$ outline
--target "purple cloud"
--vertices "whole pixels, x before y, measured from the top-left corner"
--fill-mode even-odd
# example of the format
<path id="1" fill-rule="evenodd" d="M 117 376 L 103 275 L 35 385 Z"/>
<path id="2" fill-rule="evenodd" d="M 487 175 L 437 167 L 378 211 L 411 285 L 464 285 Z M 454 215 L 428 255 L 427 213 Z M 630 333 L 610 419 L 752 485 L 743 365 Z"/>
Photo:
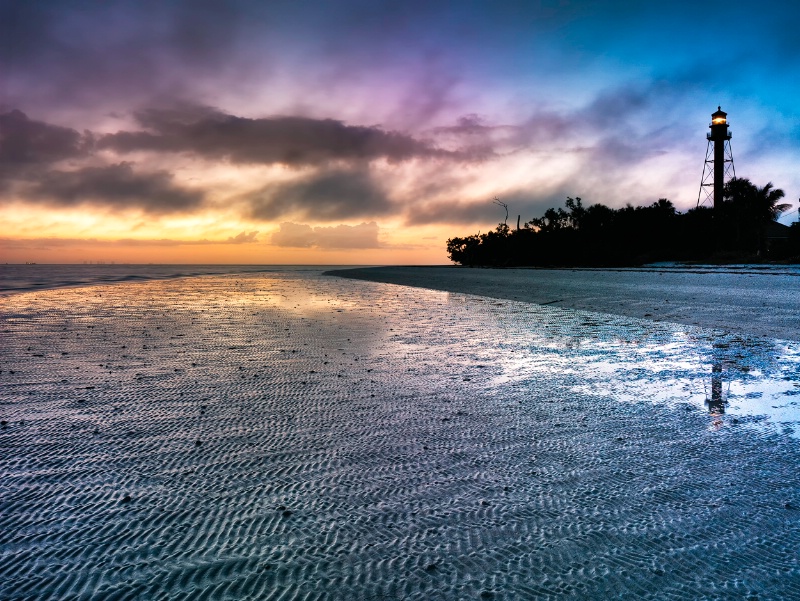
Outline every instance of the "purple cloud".
<path id="1" fill-rule="evenodd" d="M 166 171 L 156 171 L 141 173 L 135 172 L 131 164 L 124 162 L 101 167 L 87 167 L 71 171 L 52 170 L 45 172 L 29 190 L 29 197 L 37 199 L 51 206 L 71 207 L 88 204 L 116 209 L 138 208 L 152 214 L 162 214 L 184 212 L 202 205 L 204 198 L 203 192 L 181 187 L 173 183 L 171 174 Z"/>
<path id="2" fill-rule="evenodd" d="M 50 163 L 65 159 L 86 156 L 91 149 L 93 137 L 88 131 L 82 134 L 73 129 L 49 124 L 41 121 L 29 119 L 26 114 L 17 109 L 0 115 L 0 165 L 18 165 Z"/>
<path id="3" fill-rule="evenodd" d="M 146 130 L 130 132 L 124 131 L 103 136 L 98 141 L 98 148 L 110 149 L 121 154 L 140 150 L 170 153 L 183 152 L 214 159 L 225 159 L 235 163 L 264 164 L 282 164 L 294 166 L 321 165 L 335 161 L 366 161 L 382 158 L 391 161 L 401 161 L 419 157 L 444 157 L 457 155 L 439 149 L 405 134 L 385 131 L 377 127 L 351 126 L 337 120 L 289 116 L 254 119 L 239 117 L 202 107 L 187 106 L 183 110 L 175 109 L 165 110 L 149 109 L 136 114 L 138 121 Z"/>

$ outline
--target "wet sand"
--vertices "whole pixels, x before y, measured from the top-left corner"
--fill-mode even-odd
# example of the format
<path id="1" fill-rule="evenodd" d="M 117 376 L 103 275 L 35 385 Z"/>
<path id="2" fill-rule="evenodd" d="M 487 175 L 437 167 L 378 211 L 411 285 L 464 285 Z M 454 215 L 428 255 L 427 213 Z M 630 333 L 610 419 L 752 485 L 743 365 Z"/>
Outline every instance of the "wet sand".
<path id="1" fill-rule="evenodd" d="M 800 340 L 800 272 L 751 269 L 731 270 L 697 269 L 594 269 L 590 270 L 498 269 L 451 267 L 398 267 L 393 266 L 331 271 L 331 275 L 411 286 L 585 310 L 733 331 L 796 341 Z"/>
<path id="2" fill-rule="evenodd" d="M 0 299 L 3 343 L 0 347 L 0 599 L 420 599 L 800 599 L 800 446 L 790 417 L 773 420 L 730 408 L 752 401 L 792 408 L 800 378 L 797 346 L 644 320 L 454 293 L 321 276 L 313 272 L 195 278 L 25 293 Z M 722 398 L 714 400 L 715 378 L 720 378 Z"/>

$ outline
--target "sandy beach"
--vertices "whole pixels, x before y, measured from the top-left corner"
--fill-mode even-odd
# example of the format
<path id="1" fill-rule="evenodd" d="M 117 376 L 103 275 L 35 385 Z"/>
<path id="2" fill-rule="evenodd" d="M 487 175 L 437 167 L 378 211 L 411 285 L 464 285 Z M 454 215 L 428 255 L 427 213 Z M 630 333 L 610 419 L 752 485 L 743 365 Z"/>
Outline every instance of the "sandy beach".
<path id="1" fill-rule="evenodd" d="M 0 347 L 0 598 L 5 599 L 656 599 L 800 599 L 800 441 L 797 436 L 800 345 L 730 329 L 726 331 L 527 302 L 437 290 L 414 271 L 390 270 L 430 289 L 326 276 L 319 270 L 238 274 L 39 291 L 0 298 L 3 343 Z M 422 269 L 442 286 L 446 276 Z"/>
<path id="2" fill-rule="evenodd" d="M 450 267 L 404 267 L 391 266 L 334 271 L 338 276 L 521 301 L 713 328 L 784 339 L 800 340 L 800 271 L 790 268 L 760 268 L 756 267 L 733 269 L 706 268 L 584 269 L 495 269 Z"/>

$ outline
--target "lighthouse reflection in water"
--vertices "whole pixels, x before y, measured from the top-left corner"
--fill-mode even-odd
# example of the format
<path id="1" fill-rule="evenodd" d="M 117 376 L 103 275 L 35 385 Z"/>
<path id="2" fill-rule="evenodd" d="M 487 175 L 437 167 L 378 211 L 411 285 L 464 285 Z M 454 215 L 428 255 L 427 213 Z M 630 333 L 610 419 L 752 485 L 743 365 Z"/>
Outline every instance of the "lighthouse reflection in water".
<path id="1" fill-rule="evenodd" d="M 714 351 L 718 356 L 714 358 L 712 365 L 711 371 L 710 394 L 705 401 L 709 412 L 713 416 L 718 416 L 725 413 L 726 400 L 723 396 L 723 359 L 718 351 L 719 346 L 714 344 Z"/>
<path id="2" fill-rule="evenodd" d="M 501 369 L 491 382 L 496 388 L 535 386 L 536 378 L 544 374 L 568 374 L 573 384 L 568 387 L 576 393 L 607 397 L 626 403 L 652 403 L 708 413 L 711 418 L 710 428 L 753 426 L 777 428 L 790 435 L 800 434 L 800 343 L 728 332 L 586 312 L 569 312 L 553 308 L 554 315 L 542 315 L 532 327 L 517 327 L 532 315 L 530 306 L 516 309 L 515 304 L 508 301 L 501 311 L 494 307 L 504 344 L 496 348 L 491 361 Z M 535 313 L 548 313 L 548 308 L 541 307 Z"/>

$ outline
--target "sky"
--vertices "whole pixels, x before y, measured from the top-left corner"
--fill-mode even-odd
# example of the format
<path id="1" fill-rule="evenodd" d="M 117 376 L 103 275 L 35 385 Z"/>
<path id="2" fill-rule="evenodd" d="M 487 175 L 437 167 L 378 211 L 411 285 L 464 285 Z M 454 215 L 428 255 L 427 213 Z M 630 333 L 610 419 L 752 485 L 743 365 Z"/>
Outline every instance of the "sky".
<path id="1" fill-rule="evenodd" d="M 473 2 L 350 0 L 104 1 L 0 1 L 0 262 L 60 263 L 444 264 L 447 238 L 491 230 L 506 217 L 494 197 L 509 205 L 509 225 L 540 216 L 546 208 L 562 206 L 568 196 L 614 207 L 646 205 L 667 197 L 683 212 L 697 203 L 711 113 L 721 106 L 728 114 L 736 175 L 783 189 L 792 207 L 781 221 L 796 222 L 800 187 L 800 3 L 793 1 L 668 2 L 548 0 Z"/>

